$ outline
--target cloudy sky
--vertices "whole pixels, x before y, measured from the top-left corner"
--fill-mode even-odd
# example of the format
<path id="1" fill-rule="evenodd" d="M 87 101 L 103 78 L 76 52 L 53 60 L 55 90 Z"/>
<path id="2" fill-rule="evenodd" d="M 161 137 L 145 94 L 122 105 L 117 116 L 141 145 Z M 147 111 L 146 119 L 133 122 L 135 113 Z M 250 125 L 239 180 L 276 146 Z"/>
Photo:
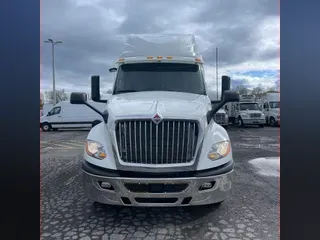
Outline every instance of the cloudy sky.
<path id="1" fill-rule="evenodd" d="M 123 47 L 123 36 L 128 34 L 159 33 L 194 33 L 205 63 L 206 80 L 215 90 L 215 48 L 219 47 L 219 75 L 228 74 L 233 79 L 233 86 L 244 85 L 251 88 L 260 85 L 267 87 L 275 85 L 279 79 L 280 20 L 279 15 L 279 0 L 153 0 L 42 0 L 41 29 L 42 41 L 50 38 L 64 42 L 56 47 L 55 55 L 56 63 L 56 87 L 68 91 L 81 91 L 90 92 L 90 75 L 100 75 L 103 82 L 103 87 L 107 88 L 111 87 L 112 75 L 107 71 L 118 57 Z M 42 52 L 41 61 L 41 91 L 52 90 L 51 48 L 49 44 L 41 43 Z"/>

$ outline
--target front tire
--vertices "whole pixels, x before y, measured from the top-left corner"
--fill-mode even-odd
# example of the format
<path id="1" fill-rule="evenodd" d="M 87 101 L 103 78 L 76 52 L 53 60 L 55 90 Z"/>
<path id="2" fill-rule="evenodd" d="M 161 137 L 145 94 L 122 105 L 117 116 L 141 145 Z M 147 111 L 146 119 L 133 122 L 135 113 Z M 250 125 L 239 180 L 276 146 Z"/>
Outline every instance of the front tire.
<path id="1" fill-rule="evenodd" d="M 238 120 L 238 127 L 243 127 L 244 126 L 243 121 L 241 117 L 239 117 Z"/>
<path id="2" fill-rule="evenodd" d="M 51 130 L 52 128 L 50 124 L 48 123 L 42 123 L 41 127 L 42 131 L 47 132 Z"/>
<path id="3" fill-rule="evenodd" d="M 276 125 L 276 121 L 275 121 L 274 117 L 270 117 L 269 123 L 270 121 L 270 126 L 274 127 Z"/>

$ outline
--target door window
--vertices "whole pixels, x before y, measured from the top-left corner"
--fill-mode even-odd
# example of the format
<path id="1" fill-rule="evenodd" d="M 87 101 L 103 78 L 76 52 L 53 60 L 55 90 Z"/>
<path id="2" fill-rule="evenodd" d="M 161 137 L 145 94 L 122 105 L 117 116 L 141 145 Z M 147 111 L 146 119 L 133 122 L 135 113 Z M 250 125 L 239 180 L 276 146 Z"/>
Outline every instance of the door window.
<path id="1" fill-rule="evenodd" d="M 47 114 L 50 116 L 60 114 L 61 110 L 61 107 L 55 107 Z"/>

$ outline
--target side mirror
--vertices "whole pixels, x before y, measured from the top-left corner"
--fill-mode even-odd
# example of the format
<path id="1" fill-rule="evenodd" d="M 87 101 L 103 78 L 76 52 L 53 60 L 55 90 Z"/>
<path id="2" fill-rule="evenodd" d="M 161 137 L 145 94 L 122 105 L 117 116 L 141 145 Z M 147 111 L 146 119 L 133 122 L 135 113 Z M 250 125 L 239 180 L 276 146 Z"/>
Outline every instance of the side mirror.
<path id="1" fill-rule="evenodd" d="M 105 122 L 106 123 L 107 123 L 108 117 L 108 112 L 106 111 L 102 112 L 93 106 L 89 104 L 88 105 L 87 99 L 87 95 L 86 93 L 76 92 L 72 92 L 70 96 L 70 103 L 73 104 L 83 104 L 87 106 L 97 113 L 102 116 Z"/>
<path id="2" fill-rule="evenodd" d="M 100 76 L 91 76 L 91 97 L 93 101 L 99 101 L 100 99 Z"/>
<path id="3" fill-rule="evenodd" d="M 117 68 L 111 68 L 110 67 L 109 72 L 113 73 L 111 72 L 116 72 L 117 70 Z"/>
<path id="4" fill-rule="evenodd" d="M 70 103 L 73 104 L 85 104 L 87 101 L 87 95 L 86 93 L 78 92 L 73 92 L 72 94 L 71 92 L 70 99 Z"/>
<path id="5" fill-rule="evenodd" d="M 91 97 L 93 101 L 97 102 L 101 102 L 105 103 L 108 101 L 106 100 L 101 100 L 100 93 L 100 76 L 96 75 L 97 76 L 92 76 L 91 79 Z"/>
<path id="6" fill-rule="evenodd" d="M 217 102 L 210 101 L 212 102 L 210 103 L 214 103 L 214 106 L 212 106 L 212 110 L 207 113 L 207 119 L 208 123 L 210 122 L 215 113 L 227 103 L 230 102 L 238 102 L 240 99 L 240 95 L 236 92 L 228 90 L 226 90 L 225 92 L 224 90 L 223 98 L 221 101 Z"/>
<path id="7" fill-rule="evenodd" d="M 229 76 L 223 75 L 221 80 L 222 84 L 221 88 L 222 98 L 223 99 L 224 92 L 230 90 L 231 80 L 231 78 Z"/>
<path id="8" fill-rule="evenodd" d="M 240 96 L 237 92 L 228 90 L 227 90 L 225 91 L 224 92 L 222 102 L 224 102 L 224 104 L 230 102 L 238 102 L 240 100 Z"/>

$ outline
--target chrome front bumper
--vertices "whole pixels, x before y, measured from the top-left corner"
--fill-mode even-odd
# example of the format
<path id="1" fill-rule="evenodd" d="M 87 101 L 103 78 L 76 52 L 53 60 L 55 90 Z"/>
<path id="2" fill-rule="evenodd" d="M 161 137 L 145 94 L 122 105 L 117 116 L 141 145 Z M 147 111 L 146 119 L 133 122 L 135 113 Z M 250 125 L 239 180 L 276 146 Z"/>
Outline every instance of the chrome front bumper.
<path id="1" fill-rule="evenodd" d="M 231 195 L 232 187 L 233 166 L 232 170 L 226 173 L 213 176 L 199 177 L 167 178 L 146 178 L 112 177 L 100 176 L 89 173 L 84 170 L 84 192 L 86 197 L 94 201 L 106 204 L 115 205 L 149 207 L 159 207 L 201 205 L 211 204 L 223 201 Z M 150 186 L 168 186 L 169 192 L 163 191 L 158 189 L 156 192 L 147 190 L 141 192 L 141 188 L 138 192 L 139 187 L 144 187 L 144 189 L 150 189 Z M 212 189 L 199 190 L 203 183 L 212 182 Z M 101 182 L 106 182 L 112 185 L 112 190 L 108 190 L 101 187 Z M 132 186 L 138 187 L 132 190 Z M 185 186 L 182 189 L 180 186 Z M 175 189 L 174 193 L 172 189 Z"/>
<path id="2" fill-rule="evenodd" d="M 265 124 L 266 122 L 266 120 L 264 119 L 243 119 L 243 123 L 246 125 L 250 125 L 261 124 Z"/>

